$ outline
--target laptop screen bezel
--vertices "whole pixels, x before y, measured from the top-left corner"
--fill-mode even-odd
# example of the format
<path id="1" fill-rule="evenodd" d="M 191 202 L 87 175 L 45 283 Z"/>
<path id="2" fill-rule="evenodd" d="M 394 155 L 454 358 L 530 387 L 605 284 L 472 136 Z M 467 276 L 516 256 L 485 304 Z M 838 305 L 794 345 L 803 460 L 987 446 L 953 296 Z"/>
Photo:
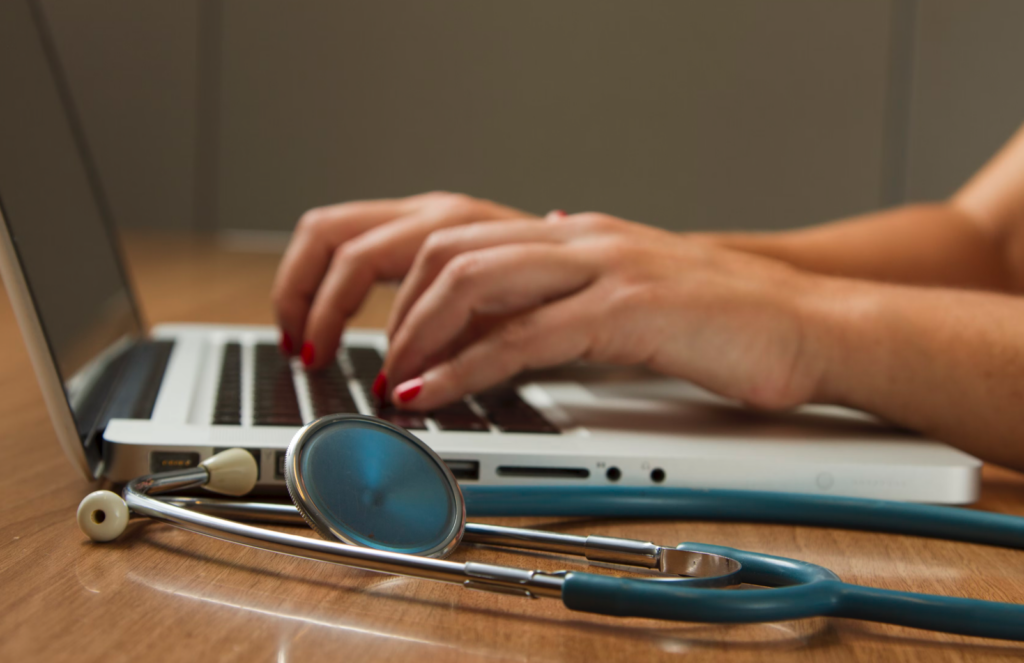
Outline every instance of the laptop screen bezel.
<path id="1" fill-rule="evenodd" d="M 102 473 L 102 460 L 90 464 L 85 452 L 84 443 L 79 434 L 50 343 L 43 329 L 36 304 L 22 270 L 22 266 L 4 214 L 2 200 L 0 200 L 0 272 L 6 287 L 11 305 L 25 341 L 29 357 L 35 371 L 42 394 L 60 445 L 65 454 L 86 478 L 95 479 Z"/>

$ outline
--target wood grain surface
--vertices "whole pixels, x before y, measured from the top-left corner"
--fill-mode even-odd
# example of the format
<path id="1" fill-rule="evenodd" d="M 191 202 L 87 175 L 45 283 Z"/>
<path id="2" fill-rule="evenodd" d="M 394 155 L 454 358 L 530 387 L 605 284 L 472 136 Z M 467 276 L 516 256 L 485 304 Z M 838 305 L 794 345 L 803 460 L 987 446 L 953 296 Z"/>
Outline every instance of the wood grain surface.
<path id="1" fill-rule="evenodd" d="M 76 526 L 74 514 L 80 498 L 97 487 L 79 476 L 58 447 L 6 297 L 0 309 L 0 452 L 7 466 L 0 478 L 0 661 L 199 661 L 401 660 L 412 661 L 514 660 L 631 661 L 677 660 L 794 661 L 892 660 L 901 661 L 1022 660 L 1024 645 L 827 618 L 744 626 L 717 626 L 602 617 L 568 611 L 559 601 L 494 595 L 436 583 L 382 575 L 268 553 L 206 538 L 161 524 L 138 522 L 115 544 L 91 544 Z M 661 543 L 702 541 L 808 560 L 831 568 L 845 580 L 894 589 L 1024 602 L 1024 552 L 905 536 L 793 526 L 651 520 L 566 520 L 507 518 L 486 521 L 643 539 Z M 272 323 L 267 296 L 278 256 L 227 252 L 208 239 L 136 236 L 127 243 L 131 269 L 149 322 L 178 321 Z M 981 508 L 1024 516 L 1024 479 L 1018 473 L 987 466 Z M 510 554 L 464 545 L 454 557 L 545 569 L 580 568 L 573 560 L 547 555 Z M 357 327 L 383 325 L 392 291 L 379 288 L 354 323 Z"/>

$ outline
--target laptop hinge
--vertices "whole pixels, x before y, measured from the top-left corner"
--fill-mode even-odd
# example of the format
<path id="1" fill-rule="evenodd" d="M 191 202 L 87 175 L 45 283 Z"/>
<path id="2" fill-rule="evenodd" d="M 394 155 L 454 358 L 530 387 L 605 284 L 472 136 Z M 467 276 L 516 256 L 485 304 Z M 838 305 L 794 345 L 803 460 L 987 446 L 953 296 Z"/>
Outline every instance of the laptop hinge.
<path id="1" fill-rule="evenodd" d="M 103 469 L 103 433 L 109 421 L 114 418 L 143 419 L 151 418 L 159 391 L 174 345 L 173 340 L 140 340 L 134 343 L 108 365 L 84 398 L 77 419 L 82 427 L 79 431 L 88 463 L 95 476 L 100 476 Z"/>

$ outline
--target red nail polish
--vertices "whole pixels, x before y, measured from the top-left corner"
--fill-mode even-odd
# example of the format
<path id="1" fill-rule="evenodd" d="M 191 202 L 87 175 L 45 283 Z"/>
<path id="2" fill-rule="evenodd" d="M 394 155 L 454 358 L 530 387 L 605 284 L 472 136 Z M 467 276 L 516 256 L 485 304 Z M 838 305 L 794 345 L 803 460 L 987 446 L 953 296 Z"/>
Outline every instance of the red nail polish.
<path id="1" fill-rule="evenodd" d="M 280 350 L 284 355 L 289 356 L 293 353 L 293 346 L 292 341 L 290 337 L 286 332 L 282 332 L 281 334 L 279 346 Z"/>
<path id="2" fill-rule="evenodd" d="M 301 351 L 301 359 L 304 366 L 309 367 L 313 363 L 315 355 L 315 350 L 313 345 L 308 341 L 303 344 Z"/>
<path id="3" fill-rule="evenodd" d="M 398 400 L 402 403 L 407 403 L 415 398 L 421 391 L 423 384 L 422 378 L 414 378 L 399 385 L 396 389 L 396 393 Z"/>
<path id="4" fill-rule="evenodd" d="M 377 399 L 377 400 L 382 402 L 386 399 L 387 385 L 387 379 L 383 372 L 380 372 L 376 377 L 371 390 L 373 394 Z"/>
<path id="5" fill-rule="evenodd" d="M 567 216 L 567 214 L 564 210 L 560 209 L 556 209 L 552 211 L 552 215 L 553 214 L 559 217 L 563 217 Z"/>

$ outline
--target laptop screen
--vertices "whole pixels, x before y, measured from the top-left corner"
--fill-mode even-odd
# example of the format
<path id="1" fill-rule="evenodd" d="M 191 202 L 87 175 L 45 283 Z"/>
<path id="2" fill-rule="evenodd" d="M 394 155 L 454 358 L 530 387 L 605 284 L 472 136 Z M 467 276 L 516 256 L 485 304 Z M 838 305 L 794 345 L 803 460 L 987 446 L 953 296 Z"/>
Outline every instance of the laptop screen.
<path id="1" fill-rule="evenodd" d="M 140 324 L 89 160 L 38 5 L 21 2 L 0 2 L 0 206 L 68 399 L 81 435 L 87 432 L 93 422 L 83 422 L 79 406 L 92 378 L 102 372 L 102 364 L 115 353 L 110 349 L 126 344 L 141 333 Z"/>

